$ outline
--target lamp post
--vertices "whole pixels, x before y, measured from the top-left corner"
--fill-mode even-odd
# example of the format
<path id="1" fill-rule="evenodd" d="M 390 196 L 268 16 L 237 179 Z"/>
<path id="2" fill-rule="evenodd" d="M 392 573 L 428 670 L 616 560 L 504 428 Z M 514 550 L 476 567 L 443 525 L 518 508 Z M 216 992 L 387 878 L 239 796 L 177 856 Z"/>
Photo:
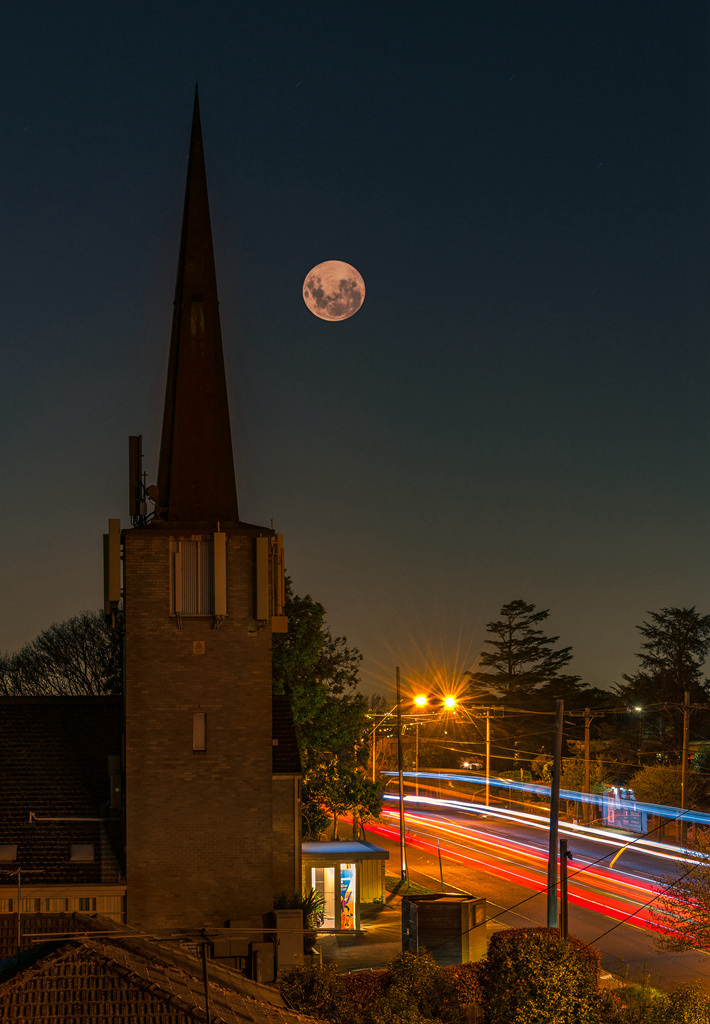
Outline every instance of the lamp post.
<path id="1" fill-rule="evenodd" d="M 399 793 L 400 841 L 400 869 L 402 883 L 408 880 L 408 872 L 406 856 L 403 773 L 402 736 L 402 724 L 401 707 L 402 703 L 399 666 L 396 666 L 396 703 L 397 725 L 397 746 Z M 450 711 L 454 710 L 458 702 L 454 696 L 447 695 L 443 700 L 443 707 Z M 414 699 L 414 704 L 421 709 L 428 703 L 428 697 L 420 692 Z M 416 769 L 418 773 L 418 721 L 416 727 Z"/>
<path id="2" fill-rule="evenodd" d="M 415 720 L 415 792 L 418 799 L 419 793 L 419 780 L 418 776 L 419 772 L 419 720 L 417 717 Z M 414 697 L 414 704 L 417 708 L 422 709 L 428 704 L 428 698 L 426 694 L 420 693 Z"/>
<path id="3" fill-rule="evenodd" d="M 400 670 L 398 665 L 396 671 L 396 695 L 397 729 L 398 770 L 399 786 L 400 837 L 400 855 L 401 877 L 402 882 L 407 881 L 408 874 L 407 870 L 405 836 L 404 802 L 403 783 L 402 741 Z"/>
<path id="4" fill-rule="evenodd" d="M 637 760 L 640 767 L 642 763 L 641 758 L 643 736 L 643 720 L 642 716 L 643 708 L 642 706 L 635 706 L 634 709 L 639 715 L 639 742 L 637 754 Z"/>

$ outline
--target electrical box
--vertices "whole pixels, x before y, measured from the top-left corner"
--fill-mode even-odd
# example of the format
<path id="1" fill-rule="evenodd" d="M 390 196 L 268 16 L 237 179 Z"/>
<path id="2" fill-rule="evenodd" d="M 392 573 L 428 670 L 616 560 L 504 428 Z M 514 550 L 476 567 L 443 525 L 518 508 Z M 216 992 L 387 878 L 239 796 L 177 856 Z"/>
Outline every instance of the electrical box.
<path id="1" fill-rule="evenodd" d="M 275 920 L 277 948 L 277 976 L 281 976 L 283 972 L 303 963 L 303 918 L 302 911 L 297 909 L 283 910 L 273 910 Z"/>
<path id="2" fill-rule="evenodd" d="M 485 957 L 487 948 L 487 900 L 447 893 L 420 896 L 407 896 L 402 899 L 402 951 L 414 951 L 423 946 L 429 950 L 436 963 L 442 966 L 480 960 Z"/>

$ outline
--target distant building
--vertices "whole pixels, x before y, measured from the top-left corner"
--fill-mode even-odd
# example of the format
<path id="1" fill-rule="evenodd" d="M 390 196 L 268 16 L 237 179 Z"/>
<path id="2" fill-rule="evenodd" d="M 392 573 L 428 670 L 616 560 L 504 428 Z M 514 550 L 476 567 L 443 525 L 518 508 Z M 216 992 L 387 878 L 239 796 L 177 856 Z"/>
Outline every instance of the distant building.
<path id="1" fill-rule="evenodd" d="M 13 948 L 15 952 L 18 927 L 22 928 L 22 914 L 98 913 L 122 921 L 125 909 L 125 882 L 120 791 L 121 781 L 122 719 L 121 699 L 117 697 L 0 697 L 0 915 L 12 914 Z"/>

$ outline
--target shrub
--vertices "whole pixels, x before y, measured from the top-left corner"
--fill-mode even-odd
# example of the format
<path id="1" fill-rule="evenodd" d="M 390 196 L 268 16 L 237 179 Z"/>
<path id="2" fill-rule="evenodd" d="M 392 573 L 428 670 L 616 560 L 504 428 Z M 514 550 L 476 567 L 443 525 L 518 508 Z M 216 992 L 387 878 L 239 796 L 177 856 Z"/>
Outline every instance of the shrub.
<path id="1" fill-rule="evenodd" d="M 372 1003 L 385 997 L 389 977 L 388 972 L 384 970 L 376 971 L 363 971 L 353 974 L 346 974 L 342 976 L 342 980 L 349 1004 L 356 1010 L 360 1010 Z"/>
<path id="2" fill-rule="evenodd" d="M 273 902 L 274 909 L 300 909 L 303 914 L 304 927 L 317 928 L 321 927 L 324 919 L 325 901 L 325 896 L 313 887 L 310 891 L 301 893 L 295 892 L 291 893 L 283 892 L 274 893 Z"/>
<path id="3" fill-rule="evenodd" d="M 668 1020 L 667 1014 L 670 1004 L 667 996 L 653 989 L 632 984 L 600 993 L 600 1009 L 604 1024 L 667 1024 Z"/>
<path id="4" fill-rule="evenodd" d="M 482 964 L 478 962 L 467 962 L 460 964 L 447 966 L 442 968 L 443 972 L 454 988 L 459 1005 L 463 1007 L 473 1003 L 480 1003 L 482 998 L 481 987 L 481 978 Z"/>
<path id="5" fill-rule="evenodd" d="M 341 978 L 337 973 L 335 965 L 316 966 L 302 965 L 284 974 L 280 983 L 281 993 L 294 1010 L 337 1024 L 344 1024 L 352 1019 L 347 1010 L 346 994 Z"/>
<path id="6" fill-rule="evenodd" d="M 637 985 L 625 985 L 617 989 L 601 993 L 600 1000 L 603 1024 L 710 1024 L 710 1000 L 698 985 L 681 985 L 668 994 Z"/>
<path id="7" fill-rule="evenodd" d="M 482 995 L 487 1021 L 493 1024 L 594 1024 L 599 1020 L 599 1002 L 597 995 L 599 960 L 598 952 L 573 939 L 563 940 L 554 929 L 537 928 L 533 929 L 514 929 L 494 934 L 491 938 L 481 974 Z"/>
<path id="8" fill-rule="evenodd" d="M 673 990 L 669 995 L 670 1011 L 668 1018 L 668 1024 L 710 1024 L 710 999 L 704 993 L 698 984 L 682 985 Z"/>
<path id="9" fill-rule="evenodd" d="M 392 960 L 380 984 L 384 985 L 384 996 L 363 1007 L 357 1018 L 357 1024 L 450 1024 L 458 1024 L 462 1017 L 455 988 L 442 968 L 438 967 L 430 956 L 423 950 L 417 953 L 403 952 Z"/>

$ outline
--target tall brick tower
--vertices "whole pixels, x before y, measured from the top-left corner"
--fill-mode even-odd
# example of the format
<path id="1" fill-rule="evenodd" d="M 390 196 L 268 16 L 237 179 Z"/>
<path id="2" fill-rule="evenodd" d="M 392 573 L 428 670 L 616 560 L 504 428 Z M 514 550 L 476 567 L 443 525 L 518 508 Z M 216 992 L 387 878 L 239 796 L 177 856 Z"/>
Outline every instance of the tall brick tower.
<path id="1" fill-rule="evenodd" d="M 127 918 L 131 925 L 152 929 L 225 925 L 228 920 L 257 921 L 271 908 L 273 892 L 271 633 L 284 628 L 281 542 L 272 530 L 242 523 L 239 518 L 199 109 L 195 96 L 157 486 L 143 491 L 139 438 L 132 438 L 131 528 L 122 532 L 124 562 Z M 146 492 L 156 509 L 147 514 Z"/>

